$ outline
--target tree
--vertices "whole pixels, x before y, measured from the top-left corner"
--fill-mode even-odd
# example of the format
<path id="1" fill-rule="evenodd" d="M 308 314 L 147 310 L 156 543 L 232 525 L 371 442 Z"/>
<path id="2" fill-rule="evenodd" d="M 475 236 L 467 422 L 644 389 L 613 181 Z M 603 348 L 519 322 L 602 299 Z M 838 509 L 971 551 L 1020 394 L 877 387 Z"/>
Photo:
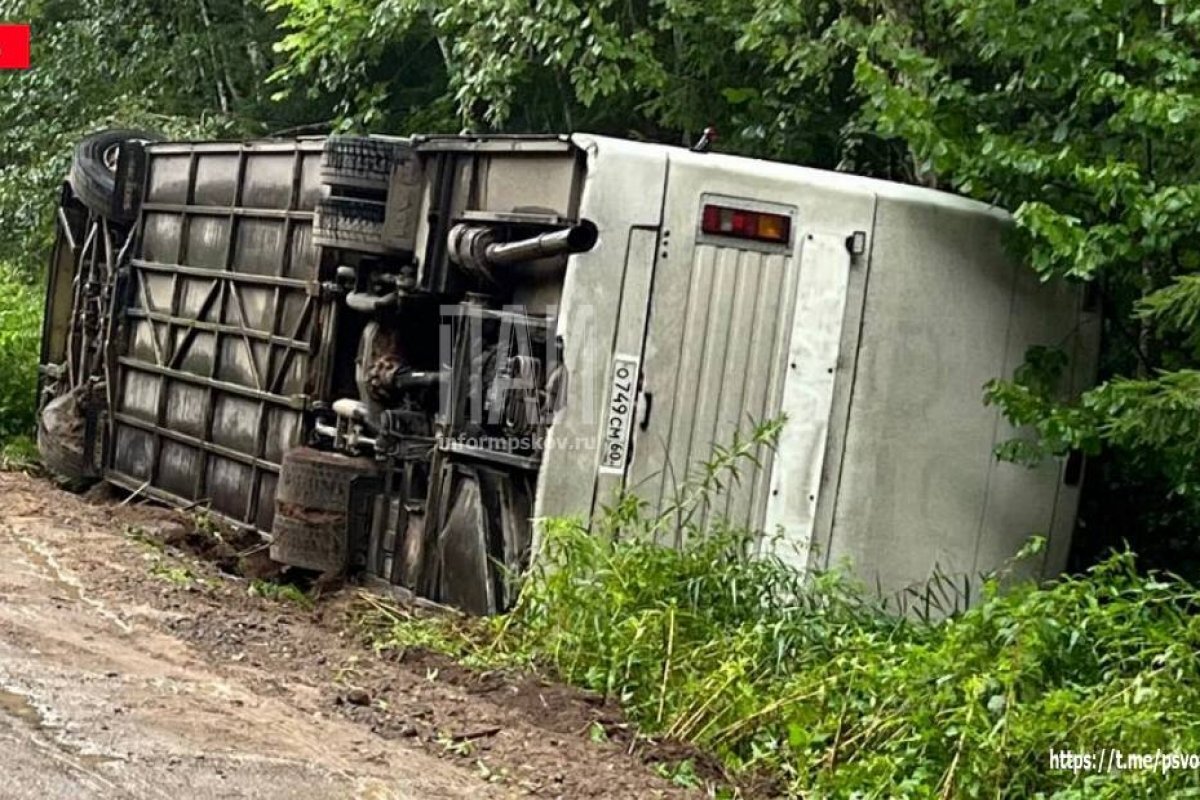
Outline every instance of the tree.
<path id="1" fill-rule="evenodd" d="M 1013 380 L 990 383 L 987 394 L 1013 422 L 1030 426 L 1037 435 L 1008 445 L 1002 454 L 1023 460 L 1062 455 L 1072 448 L 1107 452 L 1092 513 L 1108 523 L 1129 515 L 1128 503 L 1141 502 L 1136 518 L 1162 542 L 1184 529 L 1194 554 L 1200 478 L 1200 333 L 1196 325 L 1200 310 L 1200 173 L 1194 147 L 1200 132 L 1200 12 L 1194 4 L 1164 0 L 1038 0 L 938 0 L 924 4 L 921 15 L 890 12 L 864 34 L 854 81 L 864 100 L 859 120 L 879 134 L 905 141 L 924 170 L 946 187 L 1014 210 L 1019 253 L 1042 275 L 1096 282 L 1104 301 L 1107 338 L 1101 384 L 1070 405 L 1054 395 L 1054 375 L 1063 362 L 1039 350 Z"/>
<path id="2" fill-rule="evenodd" d="M 855 147 L 844 128 L 854 107 L 848 94 L 855 52 L 833 47 L 821 37 L 838 15 L 838 6 L 821 0 L 746 3 L 726 0 L 454 0 L 435 3 L 412 0 L 273 0 L 271 8 L 284 12 L 285 35 L 277 47 L 289 58 L 273 79 L 282 86 L 316 88 L 348 98 L 341 108 L 345 127 L 367 130 L 441 129 L 496 130 L 578 130 L 689 144 L 710 124 L 719 127 L 722 149 L 743 154 L 791 159 L 833 168 Z"/>
<path id="3" fill-rule="evenodd" d="M 277 21 L 258 6 L 231 0 L 187 0 L 181 3 L 149 0 L 0 0 L 0 19 L 29 21 L 33 28 L 33 69 L 0 74 L 0 114 L 6 130 L 0 141 L 0 260 L 16 264 L 27 276 L 38 274 L 46 259 L 54 228 L 50 216 L 75 143 L 88 133 L 111 126 L 147 128 L 179 138 L 248 135 L 310 119 L 321 104 L 274 104 L 263 84 L 275 65 L 272 49 Z M 326 103 L 324 119 L 333 116 Z"/>

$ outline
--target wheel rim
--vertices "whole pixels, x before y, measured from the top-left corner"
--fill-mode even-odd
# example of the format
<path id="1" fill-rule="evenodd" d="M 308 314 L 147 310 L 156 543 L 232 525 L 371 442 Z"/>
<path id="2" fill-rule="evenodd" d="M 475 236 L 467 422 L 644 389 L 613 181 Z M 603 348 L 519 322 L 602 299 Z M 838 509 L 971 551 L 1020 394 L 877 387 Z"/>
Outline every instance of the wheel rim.
<path id="1" fill-rule="evenodd" d="M 114 143 L 105 149 L 102 155 L 102 160 L 106 168 L 111 172 L 115 173 L 119 157 L 120 149 L 120 143 Z"/>
<path id="2" fill-rule="evenodd" d="M 115 173 L 116 171 L 122 146 L 126 144 L 136 144 L 143 146 L 150 143 L 150 140 L 145 138 L 132 138 L 110 144 L 102 153 L 102 162 L 109 171 Z"/>

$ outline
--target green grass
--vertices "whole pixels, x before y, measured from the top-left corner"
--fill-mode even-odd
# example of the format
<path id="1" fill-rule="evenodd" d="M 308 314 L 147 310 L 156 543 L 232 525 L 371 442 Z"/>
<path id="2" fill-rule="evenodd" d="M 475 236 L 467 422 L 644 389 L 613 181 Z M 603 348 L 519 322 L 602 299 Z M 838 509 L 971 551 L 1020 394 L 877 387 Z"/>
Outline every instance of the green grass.
<path id="1" fill-rule="evenodd" d="M 140 545 L 147 550 L 162 554 L 165 550 L 165 544 L 158 538 L 152 535 L 142 527 L 137 525 L 124 525 L 122 533 L 126 538 Z"/>
<path id="2" fill-rule="evenodd" d="M 37 468 L 40 457 L 34 437 L 26 434 L 19 434 L 4 441 L 0 442 L 0 470 L 25 470 Z"/>
<path id="3" fill-rule="evenodd" d="M 281 602 L 291 603 L 304 609 L 312 609 L 313 601 L 311 597 L 295 584 L 278 582 L 260 579 L 254 579 L 248 587 L 248 593 L 252 595 Z"/>
<path id="4" fill-rule="evenodd" d="M 149 573 L 154 577 L 175 585 L 185 587 L 198 580 L 196 575 L 186 566 L 171 564 L 156 560 L 149 566 Z"/>
<path id="5" fill-rule="evenodd" d="M 34 427 L 36 380 L 40 346 L 42 296 L 39 288 L 20 276 L 11 265 L 0 262 L 0 460 L 20 462 L 28 459 L 31 453 L 30 440 Z"/>
<path id="6" fill-rule="evenodd" d="M 664 517 L 650 518 L 637 502 L 626 498 L 590 532 L 570 520 L 548 523 L 537 567 L 528 575 L 517 607 L 506 616 L 472 623 L 458 618 L 416 618 L 377 609 L 365 618 L 379 647 L 431 647 L 478 666 L 524 665 L 618 699 L 643 734 L 690 742 L 715 755 L 732 775 L 771 776 L 784 794 L 825 797 L 1099 797 L 1166 796 L 1194 788 L 1198 776 L 1192 771 L 1071 772 L 1050 769 L 1050 749 L 1200 752 L 1200 623 L 1197 588 L 1168 576 L 1139 572 L 1132 554 L 1117 553 L 1085 574 L 1038 585 L 996 575 L 983 579 L 979 604 L 942 620 L 901 616 L 836 572 L 802 577 L 777 560 L 747 556 L 750 536 L 701 521 L 695 510 L 712 492 L 697 491 L 668 518 L 684 524 L 678 550 L 659 547 Z M 718 454 L 688 485 L 723 486 L 730 473 Z M 690 770 L 679 764 L 669 774 L 686 780 Z"/>

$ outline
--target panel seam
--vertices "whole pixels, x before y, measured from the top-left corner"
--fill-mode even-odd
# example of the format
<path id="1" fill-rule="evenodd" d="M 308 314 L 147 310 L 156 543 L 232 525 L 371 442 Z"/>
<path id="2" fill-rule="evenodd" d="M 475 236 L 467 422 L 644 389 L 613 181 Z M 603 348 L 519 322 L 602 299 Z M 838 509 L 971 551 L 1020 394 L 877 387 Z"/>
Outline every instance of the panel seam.
<path id="1" fill-rule="evenodd" d="M 879 195 L 872 195 L 871 240 L 871 249 L 864 266 L 862 296 L 859 312 L 858 328 L 854 345 L 854 365 L 850 375 L 850 383 L 847 393 L 845 418 L 841 427 L 839 452 L 837 456 L 836 476 L 831 499 L 832 507 L 829 518 L 829 529 L 825 541 L 824 554 L 816 550 L 815 559 L 824 569 L 828 569 L 834 538 L 849 436 L 860 369 L 862 364 L 860 356 L 868 314 L 867 309 L 871 271 L 874 267 L 879 207 Z M 810 565 L 815 560 L 810 549 Z M 812 542 L 816 543 L 815 528 Z"/>

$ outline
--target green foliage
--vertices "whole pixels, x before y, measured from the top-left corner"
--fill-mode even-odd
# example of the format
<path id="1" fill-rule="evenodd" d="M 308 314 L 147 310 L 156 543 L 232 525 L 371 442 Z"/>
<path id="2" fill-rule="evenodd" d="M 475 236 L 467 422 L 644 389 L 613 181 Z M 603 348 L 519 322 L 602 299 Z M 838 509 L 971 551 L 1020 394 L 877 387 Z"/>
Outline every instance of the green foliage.
<path id="1" fill-rule="evenodd" d="M 1197 701 L 1195 587 L 1135 571 L 1131 555 L 1116 555 L 1081 578 L 1067 578 L 1043 588 L 1025 584 L 1002 595 L 994 578 L 985 583 L 982 605 L 938 624 L 892 617 L 836 575 L 819 576 L 806 585 L 779 562 L 746 560 L 738 538 L 691 536 L 683 553 L 637 542 L 599 539 L 571 526 L 555 526 L 549 534 L 548 570 L 532 579 L 530 599 L 514 612 L 496 646 L 528 650 L 568 680 L 619 697 L 646 733 L 683 739 L 713 750 L 735 770 L 765 769 L 784 778 L 792 792 L 844 797 L 857 792 L 893 796 L 1126 796 L 1188 787 L 1191 775 L 1153 773 L 1074 774 L 1049 769 L 1050 749 L 1088 750 L 1109 745 L 1132 751 L 1187 749 L 1200 745 L 1200 726 L 1188 709 Z"/>
<path id="2" fill-rule="evenodd" d="M 33 70 L 0 72 L 0 119 L 4 119 L 5 135 L 0 141 L 0 256 L 28 275 L 38 275 L 47 259 L 54 232 L 50 217 L 76 143 L 87 134 L 108 127 L 146 128 L 177 138 L 238 136 L 291 125 L 298 115 L 308 123 L 321 105 L 273 104 L 263 83 L 274 65 L 270 46 L 275 36 L 275 20 L 256 4 L 221 0 L 192 0 L 168 4 L 153 0 L 0 0 L 0 19 L 31 22 L 33 30 Z"/>
<path id="3" fill-rule="evenodd" d="M 155 560 L 149 568 L 150 574 L 156 578 L 181 587 L 190 587 L 197 579 L 196 575 L 188 567 L 181 565 L 172 565 L 160 560 Z"/>
<path id="4" fill-rule="evenodd" d="M 1164 796 L 1191 788 L 1195 776 L 1189 771 L 1074 771 L 1051 768 L 1050 751 L 1194 752 L 1200 748 L 1200 719 L 1192 711 L 1200 701 L 1200 622 L 1197 587 L 1169 576 L 1139 572 L 1130 553 L 1116 553 L 1083 575 L 1040 586 L 1000 574 L 984 578 L 977 607 L 937 620 L 901 616 L 836 572 L 801 576 L 769 553 L 752 554 L 757 538 L 713 523 L 690 523 L 677 549 L 658 546 L 645 535 L 660 523 L 619 502 L 601 522 L 602 536 L 570 520 L 551 520 L 544 531 L 540 559 L 527 580 L 517 606 L 507 616 L 472 624 L 458 618 L 414 618 L 396 610 L 368 615 L 381 646 L 430 647 L 483 667 L 535 665 L 579 686 L 617 698 L 644 735 L 687 741 L 719 756 L 734 778 L 749 773 L 772 776 L 789 796 L 854 797 L 1095 797 Z M 696 785 L 695 772 L 687 762 L 662 772 L 679 785 Z"/>
<path id="5" fill-rule="evenodd" d="M 1200 13 L 1191 2 L 1122 0 L 1082 4 L 1069 0 L 1016 4 L 1003 0 L 926 0 L 917 15 L 892 9 L 874 26 L 859 56 L 854 78 L 864 101 L 859 122 L 907 144 L 927 181 L 1015 210 L 1016 245 L 1024 258 L 1045 277 L 1071 277 L 1099 282 L 1110 322 L 1105 383 L 1076 401 L 1017 377 L 1010 383 L 991 383 L 987 393 L 1013 423 L 1032 426 L 1038 440 L 1018 440 L 1001 447 L 1000 455 L 1026 461 L 1078 447 L 1095 453 L 1103 445 L 1131 454 L 1120 462 L 1178 494 L 1194 495 L 1200 478 L 1194 441 L 1200 410 L 1193 397 L 1198 356 L 1195 324 L 1200 306 L 1200 249 L 1194 233 L 1200 220 L 1200 173 L 1193 146 L 1200 131 Z"/>
<path id="6" fill-rule="evenodd" d="M 311 609 L 313 605 L 313 599 L 303 590 L 292 583 L 282 583 L 274 581 L 259 579 L 254 579 L 247 590 L 250 595 L 293 604 L 304 609 Z"/>
<path id="7" fill-rule="evenodd" d="M 0 470 L 17 470 L 26 471 L 38 469 L 40 455 L 37 448 L 35 439 L 29 435 L 18 435 L 0 444 Z"/>
<path id="8" fill-rule="evenodd" d="M 0 449 L 3 463 L 27 463 L 30 458 L 41 307 L 40 277 L 47 263 L 54 236 L 53 211 L 76 144 L 85 135 L 110 126 L 145 128 L 176 138 L 240 136 L 332 116 L 326 102 L 272 103 L 264 79 L 275 67 L 271 50 L 276 20 L 258 5 L 230 0 L 188 0 L 179 4 L 149 0 L 0 0 L 0 20 L 31 22 L 33 31 L 33 69 L 0 72 L 0 117 L 4 122 L 4 136 L 0 138 Z"/>
<path id="9" fill-rule="evenodd" d="M 1136 308 L 1137 316 L 1146 323 L 1155 327 L 1165 334 L 1174 334 L 1180 337 L 1180 345 L 1193 358 L 1200 356 L 1200 290 L 1200 274 L 1185 274 L 1177 275 L 1173 282 L 1142 297 Z"/>
<path id="10" fill-rule="evenodd" d="M 282 100 L 301 92 L 312 99 L 325 94 L 336 99 L 334 108 L 343 129 L 363 126 L 380 130 L 404 130 L 404 122 L 413 123 L 413 129 L 441 128 L 455 119 L 443 97 L 446 82 L 441 55 L 447 46 L 438 36 L 431 19 L 437 6 L 414 1 L 381 3 L 370 0 L 270 0 L 269 10 L 284 13 L 282 28 L 286 31 L 273 46 L 285 59 L 271 77 L 275 99 Z"/>
<path id="11" fill-rule="evenodd" d="M 485 669 L 528 666 L 528 658 L 522 653 L 504 654 L 490 646 L 490 628 L 495 619 L 471 619 L 454 616 L 431 615 L 412 608 L 401 607 L 364 592 L 357 598 L 354 618 L 366 641 L 375 651 L 405 653 L 411 650 L 424 650 L 444 654 L 470 667 Z"/>
<path id="12" fill-rule="evenodd" d="M 36 397 L 37 367 L 40 349 L 42 301 L 39 287 L 32 285 L 7 264 L 0 262 L 0 445 L 14 444 L 13 451 L 8 454 L 19 460 L 20 450 L 28 450 L 28 446 L 16 446 L 17 440 L 21 438 L 26 442 L 33 432 Z"/>
<path id="13" fill-rule="evenodd" d="M 703 783 L 695 771 L 695 763 L 690 759 L 686 759 L 676 764 L 660 763 L 655 768 L 658 774 L 677 786 L 684 788 L 697 788 Z"/>
<path id="14" fill-rule="evenodd" d="M 166 547 L 162 540 L 154 536 L 148 532 L 142 526 L 136 525 L 125 525 L 122 531 L 123 535 L 128 539 L 136 543 L 147 550 L 162 554 L 165 553 Z"/>
<path id="15" fill-rule="evenodd" d="M 1066 362 L 1058 351 L 1032 348 L 1011 381 L 993 380 L 985 387 L 986 401 L 999 405 L 1010 422 L 1034 430 L 1036 437 L 1014 439 L 1001 444 L 997 452 L 1004 459 L 1033 464 L 1048 456 L 1062 456 L 1075 449 L 1095 455 L 1103 443 L 1115 444 L 1133 455 L 1138 471 L 1166 475 L 1175 494 L 1195 497 L 1200 491 L 1200 373 L 1194 369 L 1163 370 L 1150 379 L 1114 379 L 1084 394 L 1077 404 L 1060 403 L 1056 386 Z"/>
<path id="16" fill-rule="evenodd" d="M 848 94 L 855 51 L 827 35 L 841 8 L 822 0 L 747 3 L 664 0 L 637 2 L 558 0 L 530 3 L 507 0 L 452 0 L 435 4 L 417 0 L 272 0 L 271 8 L 283 12 L 286 33 L 277 47 L 288 59 L 273 78 L 283 92 L 320 90 L 346 98 L 338 107 L 346 125 L 382 130 L 444 128 L 537 131 L 583 130 L 690 144 L 708 124 L 720 127 L 722 148 L 748 154 L 791 158 L 830 167 L 862 150 L 867 133 L 845 130 L 854 99 Z M 886 165 L 891 153 L 866 153 Z"/>

